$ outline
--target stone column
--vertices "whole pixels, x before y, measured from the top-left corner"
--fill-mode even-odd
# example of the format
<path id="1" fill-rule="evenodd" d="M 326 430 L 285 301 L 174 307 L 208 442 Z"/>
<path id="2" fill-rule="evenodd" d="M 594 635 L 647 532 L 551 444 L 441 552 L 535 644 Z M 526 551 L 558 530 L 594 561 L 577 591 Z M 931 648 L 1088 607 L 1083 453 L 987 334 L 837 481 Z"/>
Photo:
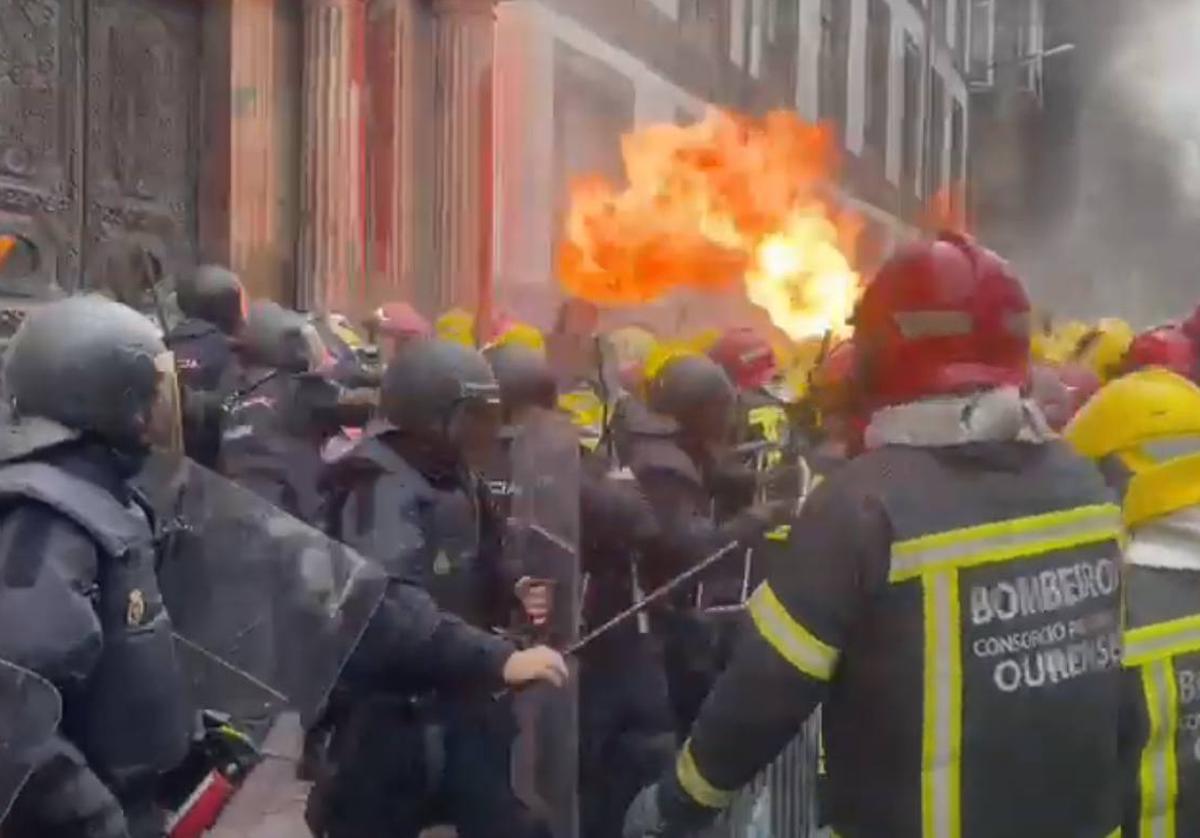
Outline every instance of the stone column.
<path id="1" fill-rule="evenodd" d="M 366 292 L 365 177 L 366 162 L 364 125 L 365 27 L 364 0 L 304 0 L 303 137 L 300 256 L 298 295 L 301 305 L 311 308 L 334 308 L 356 312 Z"/>
<path id="2" fill-rule="evenodd" d="M 204 8 L 205 138 L 202 155 L 200 184 L 200 231 L 202 259 L 227 264 L 240 274 L 252 294 L 290 302 L 297 220 L 297 185 L 294 173 L 298 142 L 298 91 L 293 81 L 299 58 L 297 54 L 299 19 L 288 6 L 269 0 L 211 0 Z"/>
<path id="3" fill-rule="evenodd" d="M 433 242 L 440 305 L 445 308 L 455 304 L 469 308 L 490 307 L 492 218 L 492 86 L 495 28 L 494 0 L 433 0 L 434 26 L 434 99 L 436 168 L 435 172 Z"/>

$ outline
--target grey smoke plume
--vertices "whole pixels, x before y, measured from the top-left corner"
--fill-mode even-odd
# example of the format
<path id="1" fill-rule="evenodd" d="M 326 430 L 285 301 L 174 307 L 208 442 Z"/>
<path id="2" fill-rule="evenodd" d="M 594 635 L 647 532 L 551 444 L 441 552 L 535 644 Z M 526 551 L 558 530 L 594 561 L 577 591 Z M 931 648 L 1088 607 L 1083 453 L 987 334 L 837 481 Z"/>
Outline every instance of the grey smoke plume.
<path id="1" fill-rule="evenodd" d="M 1200 301 L 1200 93 L 1200 0 L 1047 0 L 1048 14 L 1058 15 L 1053 38 L 1079 44 L 1070 59 L 1047 59 L 1046 104 L 1042 131 L 1033 136 L 1022 218 L 1006 224 L 1012 258 L 1025 269 L 1038 301 L 1060 314 L 1088 317 L 1118 315 L 1142 325 L 1182 317 Z"/>

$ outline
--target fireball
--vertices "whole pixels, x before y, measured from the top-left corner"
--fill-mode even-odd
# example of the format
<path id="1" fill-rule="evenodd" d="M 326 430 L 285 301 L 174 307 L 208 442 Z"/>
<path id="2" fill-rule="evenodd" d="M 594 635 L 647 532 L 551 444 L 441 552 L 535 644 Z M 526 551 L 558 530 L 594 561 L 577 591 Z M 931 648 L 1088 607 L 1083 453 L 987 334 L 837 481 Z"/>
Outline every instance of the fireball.
<path id="1" fill-rule="evenodd" d="M 690 126 L 652 125 L 625 136 L 622 147 L 628 185 L 622 190 L 595 176 L 572 183 L 570 208 L 558 261 L 561 282 L 573 294 L 604 305 L 638 305 L 682 288 L 717 292 L 742 285 L 749 300 L 767 311 L 775 325 L 795 340 L 849 330 L 846 324 L 861 291 L 862 282 L 850 259 L 861 221 L 833 201 L 837 161 L 836 146 L 828 126 L 808 124 L 789 112 L 776 112 L 756 121 L 713 109 L 704 120 Z"/>

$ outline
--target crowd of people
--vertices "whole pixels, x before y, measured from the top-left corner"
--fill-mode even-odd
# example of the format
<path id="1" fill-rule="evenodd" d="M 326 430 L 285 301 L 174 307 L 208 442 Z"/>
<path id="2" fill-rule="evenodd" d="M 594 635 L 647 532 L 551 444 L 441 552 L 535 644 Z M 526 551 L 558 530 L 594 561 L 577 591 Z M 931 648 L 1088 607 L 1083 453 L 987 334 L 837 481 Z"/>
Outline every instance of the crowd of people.
<path id="1" fill-rule="evenodd" d="M 236 705 L 196 707 L 172 612 L 195 609 L 172 584 L 172 521 L 148 484 L 150 458 L 181 454 L 362 558 L 382 592 L 310 708 L 296 774 L 306 782 L 305 823 L 317 838 L 402 838 L 447 823 L 463 838 L 540 836 L 606 838 L 702 833 L 822 706 L 822 823 L 836 835 L 943 838 L 1166 836 L 1200 834 L 1190 792 L 1200 769 L 1200 313 L 1138 334 L 1117 319 L 1088 324 L 1038 316 L 1009 264 L 968 238 L 950 233 L 902 247 L 867 282 L 848 337 L 783 343 L 753 327 L 669 337 L 637 325 L 601 331 L 591 306 L 571 300 L 549 334 L 502 315 L 483 323 L 457 309 L 430 322 L 405 302 L 383 305 L 363 325 L 249 298 L 237 274 L 209 265 L 175 280 L 176 317 L 139 312 L 130 294 L 80 295 L 32 310 L 4 353 L 4 415 L 0 438 L 0 676 L 0 713 L 0 807 L 3 838 L 137 838 L 183 834 L 171 777 L 195 753 L 198 709 L 261 746 L 262 729 Z M 518 730 L 546 707 L 524 697 L 569 694 L 568 722 L 533 734 L 532 796 L 514 780 Z M 61 721 L 40 738 L 13 734 L 32 683 L 61 701 Z M 528 520 L 539 472 L 561 501 L 557 522 Z M 531 531 L 554 549 L 529 550 Z"/>

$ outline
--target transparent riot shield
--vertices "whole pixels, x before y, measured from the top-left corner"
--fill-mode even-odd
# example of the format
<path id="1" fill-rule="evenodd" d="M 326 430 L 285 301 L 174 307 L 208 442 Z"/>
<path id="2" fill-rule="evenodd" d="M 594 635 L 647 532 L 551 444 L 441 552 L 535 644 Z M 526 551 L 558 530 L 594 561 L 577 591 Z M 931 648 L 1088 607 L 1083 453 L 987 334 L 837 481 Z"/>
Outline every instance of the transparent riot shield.
<path id="1" fill-rule="evenodd" d="M 179 654 L 196 707 L 228 713 L 240 729 L 263 736 L 277 714 L 286 708 L 298 713 L 306 724 L 315 721 L 384 594 L 386 578 L 372 561 L 272 506 L 254 494 L 188 460 L 163 459 L 156 459 L 141 478 L 158 510 L 164 546 L 158 579 L 175 629 Z"/>
<path id="2" fill-rule="evenodd" d="M 37 750 L 56 732 L 61 716 L 61 699 L 58 692 L 49 682 L 32 672 L 5 661 L 0 661 L 0 828 L 32 769 Z"/>
<path id="3" fill-rule="evenodd" d="M 506 545 L 509 560 L 526 576 L 549 587 L 551 606 L 546 622 L 532 631 L 535 640 L 565 650 L 578 639 L 582 588 L 579 553 L 580 442 L 578 432 L 562 413 L 540 412 L 527 419 L 518 430 L 511 447 L 511 507 Z M 578 833 L 578 717 L 577 668 L 572 661 L 572 676 L 567 688 L 535 687 L 516 695 L 521 734 L 517 749 L 515 785 L 521 797 L 549 826 L 555 838 L 575 838 Z"/>

